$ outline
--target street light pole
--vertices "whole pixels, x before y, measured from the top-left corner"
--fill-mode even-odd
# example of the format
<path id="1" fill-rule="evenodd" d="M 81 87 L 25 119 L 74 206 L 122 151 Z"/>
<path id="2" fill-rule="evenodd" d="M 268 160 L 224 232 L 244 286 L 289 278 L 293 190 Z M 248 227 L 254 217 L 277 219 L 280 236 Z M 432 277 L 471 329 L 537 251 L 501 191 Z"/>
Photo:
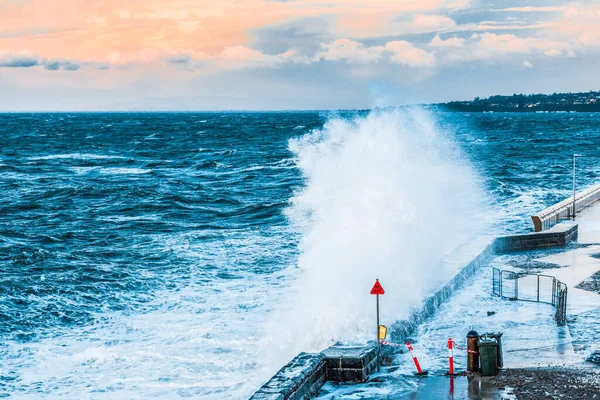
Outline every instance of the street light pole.
<path id="1" fill-rule="evenodd" d="M 576 212 L 576 157 L 580 157 L 582 155 L 578 154 L 573 154 L 573 207 L 573 211 L 572 216 L 573 220 L 575 220 Z"/>

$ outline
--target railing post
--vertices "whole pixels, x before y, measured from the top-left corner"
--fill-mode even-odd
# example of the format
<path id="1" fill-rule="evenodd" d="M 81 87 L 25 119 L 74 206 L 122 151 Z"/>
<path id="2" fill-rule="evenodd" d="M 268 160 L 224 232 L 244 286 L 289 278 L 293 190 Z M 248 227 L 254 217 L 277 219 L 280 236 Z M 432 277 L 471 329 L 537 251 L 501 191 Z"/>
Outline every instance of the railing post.
<path id="1" fill-rule="evenodd" d="M 568 290 L 566 286 L 565 285 L 564 294 L 564 304 L 563 319 L 563 323 L 567 324 L 566 323 L 567 307 L 567 300 Z"/>
<path id="2" fill-rule="evenodd" d="M 540 277 L 538 273 L 537 278 L 537 301 L 539 304 L 540 298 Z"/>
<path id="3" fill-rule="evenodd" d="M 502 279 L 503 271 L 500 271 L 499 274 L 499 290 L 500 296 L 502 299 L 502 288 L 503 284 Z"/>

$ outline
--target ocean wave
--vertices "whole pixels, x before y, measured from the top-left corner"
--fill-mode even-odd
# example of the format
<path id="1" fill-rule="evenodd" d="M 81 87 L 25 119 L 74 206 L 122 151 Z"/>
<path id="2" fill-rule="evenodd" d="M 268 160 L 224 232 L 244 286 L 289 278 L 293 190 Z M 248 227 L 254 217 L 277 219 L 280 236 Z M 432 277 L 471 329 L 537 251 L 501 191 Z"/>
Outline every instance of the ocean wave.
<path id="1" fill-rule="evenodd" d="M 127 159 L 127 157 L 120 156 L 114 155 L 96 154 L 84 153 L 69 153 L 67 154 L 58 154 L 42 156 L 27 157 L 27 159 L 33 161 L 63 159 L 91 160 L 119 159 Z"/>
<path id="2" fill-rule="evenodd" d="M 136 175 L 147 174 L 153 171 L 149 169 L 135 168 L 125 168 L 113 167 L 115 168 L 108 167 L 98 168 L 99 173 L 110 175 Z"/>

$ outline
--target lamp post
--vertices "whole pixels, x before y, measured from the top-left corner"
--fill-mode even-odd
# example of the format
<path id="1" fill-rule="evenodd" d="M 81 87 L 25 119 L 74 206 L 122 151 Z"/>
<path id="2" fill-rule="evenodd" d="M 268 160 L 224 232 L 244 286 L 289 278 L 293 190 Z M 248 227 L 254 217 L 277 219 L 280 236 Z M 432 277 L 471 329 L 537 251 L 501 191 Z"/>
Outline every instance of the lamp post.
<path id="1" fill-rule="evenodd" d="M 572 216 L 573 220 L 575 220 L 576 212 L 576 159 L 577 157 L 581 157 L 583 155 L 577 154 L 573 154 L 573 211 Z"/>

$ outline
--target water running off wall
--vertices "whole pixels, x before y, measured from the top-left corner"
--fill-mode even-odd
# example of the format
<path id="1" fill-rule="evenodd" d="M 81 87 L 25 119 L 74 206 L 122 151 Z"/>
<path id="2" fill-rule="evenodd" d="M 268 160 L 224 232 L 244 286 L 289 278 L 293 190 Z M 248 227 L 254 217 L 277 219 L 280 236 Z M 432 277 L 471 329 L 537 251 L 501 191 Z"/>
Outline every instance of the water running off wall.
<path id="1" fill-rule="evenodd" d="M 372 339 L 374 327 L 374 303 L 369 294 L 370 286 L 378 277 L 388 290 L 382 301 L 382 322 L 390 323 L 406 317 L 412 308 L 419 305 L 428 291 L 428 281 L 437 273 L 442 257 L 485 230 L 482 216 L 486 200 L 475 173 L 452 140 L 451 134 L 440 130 L 431 115 L 420 109 L 407 110 L 375 111 L 366 116 L 352 119 L 332 118 L 321 129 L 289 142 L 305 181 L 304 187 L 295 194 L 287 211 L 290 221 L 302 234 L 298 264 L 300 272 L 290 292 L 288 301 L 280 305 L 271 322 L 271 332 L 277 333 L 263 340 L 272 370 L 279 368 L 300 351 L 319 351 L 336 341 L 361 342 Z"/>

